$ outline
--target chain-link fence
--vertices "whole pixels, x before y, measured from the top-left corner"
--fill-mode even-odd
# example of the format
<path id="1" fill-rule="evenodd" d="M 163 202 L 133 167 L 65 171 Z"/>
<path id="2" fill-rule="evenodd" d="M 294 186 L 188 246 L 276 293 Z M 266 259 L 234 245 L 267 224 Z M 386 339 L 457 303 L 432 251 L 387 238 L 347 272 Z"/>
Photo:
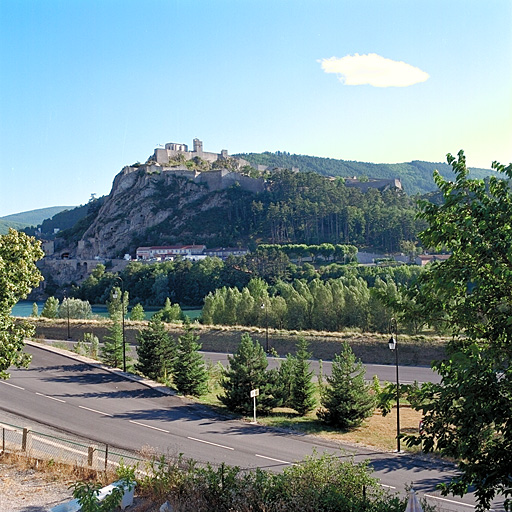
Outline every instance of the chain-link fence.
<path id="1" fill-rule="evenodd" d="M 28 457 L 63 463 L 96 470 L 115 470 L 121 463 L 128 466 L 132 466 L 145 460 L 133 453 L 103 444 L 76 439 L 59 437 L 52 434 L 37 431 L 30 428 L 6 423 L 0 423 L 1 433 L 1 443 L 2 452 L 19 453 Z"/>

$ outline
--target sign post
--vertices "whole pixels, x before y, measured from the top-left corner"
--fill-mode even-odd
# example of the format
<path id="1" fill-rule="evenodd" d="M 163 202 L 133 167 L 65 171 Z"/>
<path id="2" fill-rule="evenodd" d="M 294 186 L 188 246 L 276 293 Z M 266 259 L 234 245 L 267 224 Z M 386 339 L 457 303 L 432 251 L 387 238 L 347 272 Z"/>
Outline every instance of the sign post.
<path id="1" fill-rule="evenodd" d="M 253 410 L 254 412 L 253 417 L 253 421 L 252 423 L 256 424 L 256 397 L 259 396 L 259 389 L 254 389 L 250 391 L 250 397 L 253 398 Z"/>

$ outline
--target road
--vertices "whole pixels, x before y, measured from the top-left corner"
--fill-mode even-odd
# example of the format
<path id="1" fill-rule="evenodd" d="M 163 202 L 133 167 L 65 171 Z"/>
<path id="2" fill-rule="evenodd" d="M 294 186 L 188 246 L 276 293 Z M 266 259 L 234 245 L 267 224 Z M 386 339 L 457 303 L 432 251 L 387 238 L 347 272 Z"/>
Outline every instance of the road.
<path id="1" fill-rule="evenodd" d="M 311 436 L 287 434 L 237 420 L 216 417 L 208 408 L 174 396 L 164 395 L 139 383 L 130 381 L 117 374 L 93 367 L 69 357 L 31 346 L 26 349 L 34 356 L 29 369 L 12 369 L 10 381 L 0 383 L 0 409 L 95 441 L 135 451 L 149 445 L 159 452 L 172 454 L 183 453 L 186 457 L 218 464 L 222 462 L 244 468 L 262 468 L 278 470 L 302 459 L 314 451 L 335 453 L 342 457 L 354 456 L 356 461 L 369 460 L 383 485 L 402 492 L 405 485 L 413 482 L 416 490 L 431 496 L 440 496 L 434 485 L 448 479 L 455 472 L 452 465 L 403 454 L 386 453 L 327 441 Z M 472 511 L 473 498 L 467 495 L 464 499 L 434 500 L 444 506 L 443 510 Z"/>
<path id="2" fill-rule="evenodd" d="M 399 366 L 399 378 L 401 383 L 410 384 L 416 381 L 419 383 L 428 382 L 440 382 L 440 376 L 429 367 Z M 395 365 L 365 364 L 366 374 L 366 379 L 371 380 L 375 374 L 381 382 L 387 381 L 396 382 L 396 369 Z M 228 364 L 227 353 L 209 352 L 202 352 L 205 359 L 210 361 L 215 364 L 220 362 L 225 368 Z M 332 364 L 330 361 L 322 361 L 322 371 L 325 376 L 330 375 Z M 282 360 L 282 358 L 268 357 L 269 364 L 269 368 L 277 368 Z M 310 360 L 310 367 L 317 376 L 319 372 L 319 360 Z"/>

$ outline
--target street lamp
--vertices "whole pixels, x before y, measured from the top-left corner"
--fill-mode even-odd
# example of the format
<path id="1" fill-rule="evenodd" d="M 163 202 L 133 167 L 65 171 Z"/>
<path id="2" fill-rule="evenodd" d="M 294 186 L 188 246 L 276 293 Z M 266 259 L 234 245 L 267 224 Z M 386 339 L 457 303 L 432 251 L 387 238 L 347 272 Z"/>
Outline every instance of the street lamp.
<path id="1" fill-rule="evenodd" d="M 261 304 L 261 310 L 262 308 L 265 312 L 265 317 L 266 337 L 266 352 L 268 355 L 269 351 L 269 345 L 268 326 L 268 310 L 266 306 L 266 303 L 265 302 Z"/>
<path id="2" fill-rule="evenodd" d="M 66 303 L 67 323 L 67 339 L 68 341 L 71 340 L 70 331 L 70 324 L 69 305 L 69 299 L 68 299 L 66 291 L 64 291 L 64 300 Z"/>
<path id="3" fill-rule="evenodd" d="M 122 339 L 123 361 L 123 371 L 126 372 L 126 356 L 125 333 L 125 321 L 124 292 L 124 284 L 123 280 L 119 275 L 114 278 L 119 280 L 121 284 L 121 296 L 122 318 Z M 113 297 L 117 298 L 114 292 Z"/>
<path id="4" fill-rule="evenodd" d="M 390 322 L 390 328 L 391 336 L 388 343 L 389 349 L 395 351 L 396 377 L 396 391 L 397 413 L 397 452 L 400 453 L 400 406 L 399 402 L 400 396 L 399 371 L 398 360 L 398 349 L 397 340 L 398 328 L 396 319 L 392 318 Z"/>

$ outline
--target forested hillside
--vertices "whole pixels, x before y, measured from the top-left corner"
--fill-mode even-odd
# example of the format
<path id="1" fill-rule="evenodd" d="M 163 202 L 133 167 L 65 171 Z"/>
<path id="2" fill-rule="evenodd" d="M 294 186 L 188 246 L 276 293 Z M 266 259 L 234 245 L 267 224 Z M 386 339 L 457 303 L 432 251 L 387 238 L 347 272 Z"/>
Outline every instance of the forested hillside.
<path id="1" fill-rule="evenodd" d="M 291 169 L 298 166 L 299 171 L 312 171 L 324 176 L 357 177 L 379 178 L 386 179 L 400 178 L 404 189 L 408 195 L 424 194 L 433 191 L 436 187 L 432 179 L 433 171 L 437 169 L 446 178 L 453 180 L 454 176 L 451 166 L 445 163 L 435 163 L 419 161 L 414 161 L 406 163 L 388 164 L 380 164 L 342 160 L 293 154 L 278 151 L 274 153 L 267 152 L 261 153 L 245 153 L 237 155 L 249 161 L 253 166 L 261 165 Z M 471 177 L 480 178 L 494 174 L 493 170 L 472 168 Z"/>
<path id="2" fill-rule="evenodd" d="M 57 237 L 70 248 L 82 237 L 94 240 L 103 247 L 101 255 L 105 257 L 121 257 L 126 253 L 134 255 L 137 247 L 142 246 L 202 243 L 210 247 L 246 245 L 253 249 L 261 243 L 296 243 L 317 244 L 321 243 L 348 244 L 389 252 L 399 251 L 402 241 L 416 241 L 416 236 L 424 224 L 416 218 L 416 206 L 414 201 L 401 191 L 372 189 L 365 193 L 356 188 L 346 187 L 343 180 L 328 179 L 313 172 L 296 172 L 279 170 L 268 174 L 266 191 L 257 194 L 249 192 L 236 185 L 224 190 L 214 191 L 183 178 L 164 173 L 137 177 L 141 184 L 125 188 L 120 180 L 118 189 L 105 200 L 105 207 L 98 206 L 104 199 L 96 200 L 97 207 L 72 228 L 60 233 Z"/>
<path id="3" fill-rule="evenodd" d="M 54 207 L 49 207 L 5 216 L 0 218 L 0 234 L 4 234 L 7 233 L 9 227 L 20 230 L 27 227 L 40 225 L 45 219 L 49 219 L 63 211 L 74 210 L 73 206 L 58 206 Z"/>

